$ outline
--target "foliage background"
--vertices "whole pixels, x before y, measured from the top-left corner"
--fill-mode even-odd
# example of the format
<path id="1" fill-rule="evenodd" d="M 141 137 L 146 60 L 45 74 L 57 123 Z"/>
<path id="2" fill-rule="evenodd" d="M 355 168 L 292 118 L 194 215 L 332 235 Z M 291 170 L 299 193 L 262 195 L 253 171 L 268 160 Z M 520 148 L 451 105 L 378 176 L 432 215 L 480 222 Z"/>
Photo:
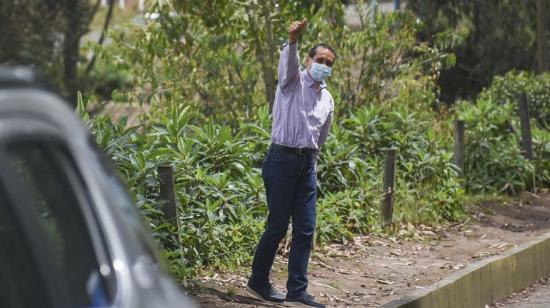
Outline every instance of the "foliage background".
<path id="1" fill-rule="evenodd" d="M 537 70 L 537 9 L 536 1 L 464 0 L 457 1 L 409 0 L 406 7 L 411 10 L 421 19 L 425 26 L 419 34 L 418 38 L 423 41 L 432 42 L 440 33 L 449 32 L 463 38 L 464 42 L 454 50 L 457 56 L 457 64 L 452 68 L 441 73 L 438 84 L 441 88 L 441 99 L 451 104 L 456 100 L 465 99 L 474 99 L 483 88 L 489 86 L 494 76 L 504 74 L 511 70 Z M 550 27 L 550 13 L 548 9 L 543 13 L 546 29 Z M 544 39 L 548 40 L 547 32 Z"/>
<path id="2" fill-rule="evenodd" d="M 338 58 L 328 87 L 336 101 L 336 119 L 318 163 L 319 193 L 316 244 L 321 249 L 327 242 L 347 242 L 355 233 L 386 232 L 379 225 L 384 149 L 394 148 L 398 150 L 394 224 L 443 224 L 464 218 L 463 203 L 467 194 L 516 194 L 534 182 L 539 188 L 550 185 L 549 108 L 550 75 L 534 73 L 534 8 L 531 2 L 507 1 L 408 1 L 408 10 L 381 14 L 369 0 L 346 4 L 336 0 L 277 1 L 233 0 L 153 0 L 141 19 L 109 30 L 110 45 L 78 44 L 96 13 L 96 6 L 87 1 L 22 1 L 7 3 L 0 12 L 0 29 L 14 36 L 1 35 L 0 63 L 32 64 L 49 74 L 67 94 L 82 90 L 77 110 L 127 183 L 173 269 L 182 279 L 195 277 L 201 270 L 232 267 L 248 264 L 263 227 L 267 210 L 260 170 L 269 142 L 271 120 L 269 112 L 277 82 L 278 49 L 285 39 L 287 23 L 307 17 L 310 24 L 299 42 L 300 56 L 304 56 L 312 45 L 321 41 L 336 47 Z M 173 165 L 179 206 L 179 230 L 162 218 L 157 167 Z M 516 95 L 525 92 L 532 107 L 535 160 L 525 161 L 519 147 L 519 126 L 516 114 Z M 466 120 L 466 178 L 459 179 L 453 161 L 453 126 L 456 119 Z M 106 106 L 142 106 L 145 111 L 136 121 L 114 120 L 101 110 Z M 98 56 L 90 74 L 83 73 L 89 52 Z M 30 9 L 25 18 L 18 17 L 23 9 Z M 356 15 L 353 27 L 349 21 L 351 12 Z M 47 21 L 49 32 L 42 25 L 39 20 Z"/>
<path id="3" fill-rule="evenodd" d="M 101 60 L 130 78 L 131 88 L 118 91 L 113 95 L 114 102 L 148 104 L 150 110 L 136 127 L 126 127 L 126 123 L 113 123 L 105 116 L 96 116 L 89 123 L 99 143 L 113 159 L 131 188 L 177 273 L 183 278 L 193 276 L 200 268 L 235 266 L 249 262 L 265 221 L 266 207 L 260 169 L 269 141 L 270 124 L 269 105 L 275 84 L 279 45 L 285 40 L 287 21 L 307 17 L 310 25 L 300 41 L 300 55 L 304 55 L 315 42 L 323 41 L 335 46 L 339 57 L 329 87 L 337 103 L 337 117 L 318 164 L 319 180 L 319 209 L 316 242 L 319 246 L 332 241 L 346 242 L 355 234 L 381 231 L 378 221 L 384 148 L 398 148 L 398 188 L 395 222 L 433 224 L 459 219 L 462 214 L 461 201 L 464 194 L 452 163 L 452 123 L 439 113 L 436 80 L 441 70 L 454 64 L 454 56 L 445 51 L 454 45 L 451 37 L 441 36 L 434 47 L 416 40 L 421 25 L 412 13 L 407 11 L 384 15 L 363 5 L 355 7 L 362 26 L 352 29 L 345 23 L 344 6 L 337 1 L 311 2 L 242 2 L 229 4 L 222 1 L 209 2 L 199 11 L 193 1 L 170 2 L 158 0 L 150 7 L 161 16 L 140 26 L 130 25 L 112 33 L 114 44 L 98 50 Z M 158 196 L 157 165 L 174 165 L 180 208 L 181 244 L 177 242 L 173 227 L 163 221 Z M 93 95 L 86 95 L 80 106 L 84 117 L 85 104 L 96 99 Z M 183 256 L 179 255 L 179 244 L 183 247 Z"/>

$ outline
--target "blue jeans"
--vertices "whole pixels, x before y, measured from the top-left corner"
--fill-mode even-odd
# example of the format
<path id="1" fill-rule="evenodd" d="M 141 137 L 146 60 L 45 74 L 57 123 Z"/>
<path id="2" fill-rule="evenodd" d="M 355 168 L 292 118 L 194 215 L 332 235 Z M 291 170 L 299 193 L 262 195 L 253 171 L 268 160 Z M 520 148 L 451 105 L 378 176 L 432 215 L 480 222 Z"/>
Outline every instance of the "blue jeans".
<path id="1" fill-rule="evenodd" d="M 264 231 L 256 250 L 252 267 L 252 275 L 250 279 L 251 284 L 258 287 L 265 287 L 269 282 L 269 274 L 280 242 L 287 233 L 290 218 L 292 218 L 292 239 L 288 264 L 287 297 L 296 297 L 305 293 L 308 285 L 307 270 L 316 222 L 316 194 L 317 190 L 316 167 L 316 153 L 296 154 L 290 153 L 283 150 L 274 149 L 270 147 L 262 168 L 262 175 L 265 186 L 269 213 Z"/>

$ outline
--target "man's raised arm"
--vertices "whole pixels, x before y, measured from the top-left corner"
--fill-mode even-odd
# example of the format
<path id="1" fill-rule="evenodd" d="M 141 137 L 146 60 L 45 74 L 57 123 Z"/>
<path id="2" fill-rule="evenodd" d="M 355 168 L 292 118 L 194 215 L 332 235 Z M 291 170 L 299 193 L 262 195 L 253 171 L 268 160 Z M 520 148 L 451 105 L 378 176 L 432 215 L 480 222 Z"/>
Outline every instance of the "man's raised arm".
<path id="1" fill-rule="evenodd" d="M 284 47 L 281 53 L 280 58 L 278 72 L 279 84 L 281 89 L 285 88 L 290 82 L 294 81 L 298 81 L 297 77 L 299 72 L 299 60 L 296 43 L 302 31 L 307 25 L 307 19 L 304 18 L 302 21 L 295 21 L 290 24 L 288 28 L 289 38 L 288 45 Z"/>

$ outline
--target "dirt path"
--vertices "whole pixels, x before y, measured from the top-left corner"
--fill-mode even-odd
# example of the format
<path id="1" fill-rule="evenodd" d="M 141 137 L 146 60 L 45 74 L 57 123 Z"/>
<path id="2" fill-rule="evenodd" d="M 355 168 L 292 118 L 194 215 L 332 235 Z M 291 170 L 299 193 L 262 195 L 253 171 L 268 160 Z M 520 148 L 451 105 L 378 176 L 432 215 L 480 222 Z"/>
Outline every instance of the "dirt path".
<path id="1" fill-rule="evenodd" d="M 310 283 L 308 291 L 320 301 L 332 307 L 376 307 L 418 289 L 425 288 L 469 264 L 491 256 L 501 254 L 505 251 L 550 230 L 550 194 L 533 195 L 525 194 L 523 202 L 515 201 L 511 204 L 504 202 L 485 202 L 478 206 L 468 206 L 472 218 L 465 223 L 451 225 L 438 229 L 434 229 L 422 226 L 416 228 L 405 226 L 396 237 L 386 238 L 375 236 L 358 236 L 348 245 L 333 244 L 314 254 L 310 263 Z M 247 273 L 243 272 L 238 275 L 223 273 L 201 279 L 206 289 L 194 291 L 196 301 L 203 307 L 269 307 L 253 299 L 245 289 Z M 286 276 L 286 255 L 277 255 L 274 273 L 272 278 L 279 290 L 284 291 Z"/>

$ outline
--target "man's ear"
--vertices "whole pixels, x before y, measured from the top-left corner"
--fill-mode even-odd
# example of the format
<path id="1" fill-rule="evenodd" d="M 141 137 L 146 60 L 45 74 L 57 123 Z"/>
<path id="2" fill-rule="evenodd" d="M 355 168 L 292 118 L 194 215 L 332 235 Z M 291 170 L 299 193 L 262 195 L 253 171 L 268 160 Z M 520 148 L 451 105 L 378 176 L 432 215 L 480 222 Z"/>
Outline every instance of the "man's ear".
<path id="1" fill-rule="evenodd" d="M 309 56 L 310 55 L 306 56 L 305 60 L 304 61 L 305 66 L 309 68 L 310 65 L 312 60 Z"/>

